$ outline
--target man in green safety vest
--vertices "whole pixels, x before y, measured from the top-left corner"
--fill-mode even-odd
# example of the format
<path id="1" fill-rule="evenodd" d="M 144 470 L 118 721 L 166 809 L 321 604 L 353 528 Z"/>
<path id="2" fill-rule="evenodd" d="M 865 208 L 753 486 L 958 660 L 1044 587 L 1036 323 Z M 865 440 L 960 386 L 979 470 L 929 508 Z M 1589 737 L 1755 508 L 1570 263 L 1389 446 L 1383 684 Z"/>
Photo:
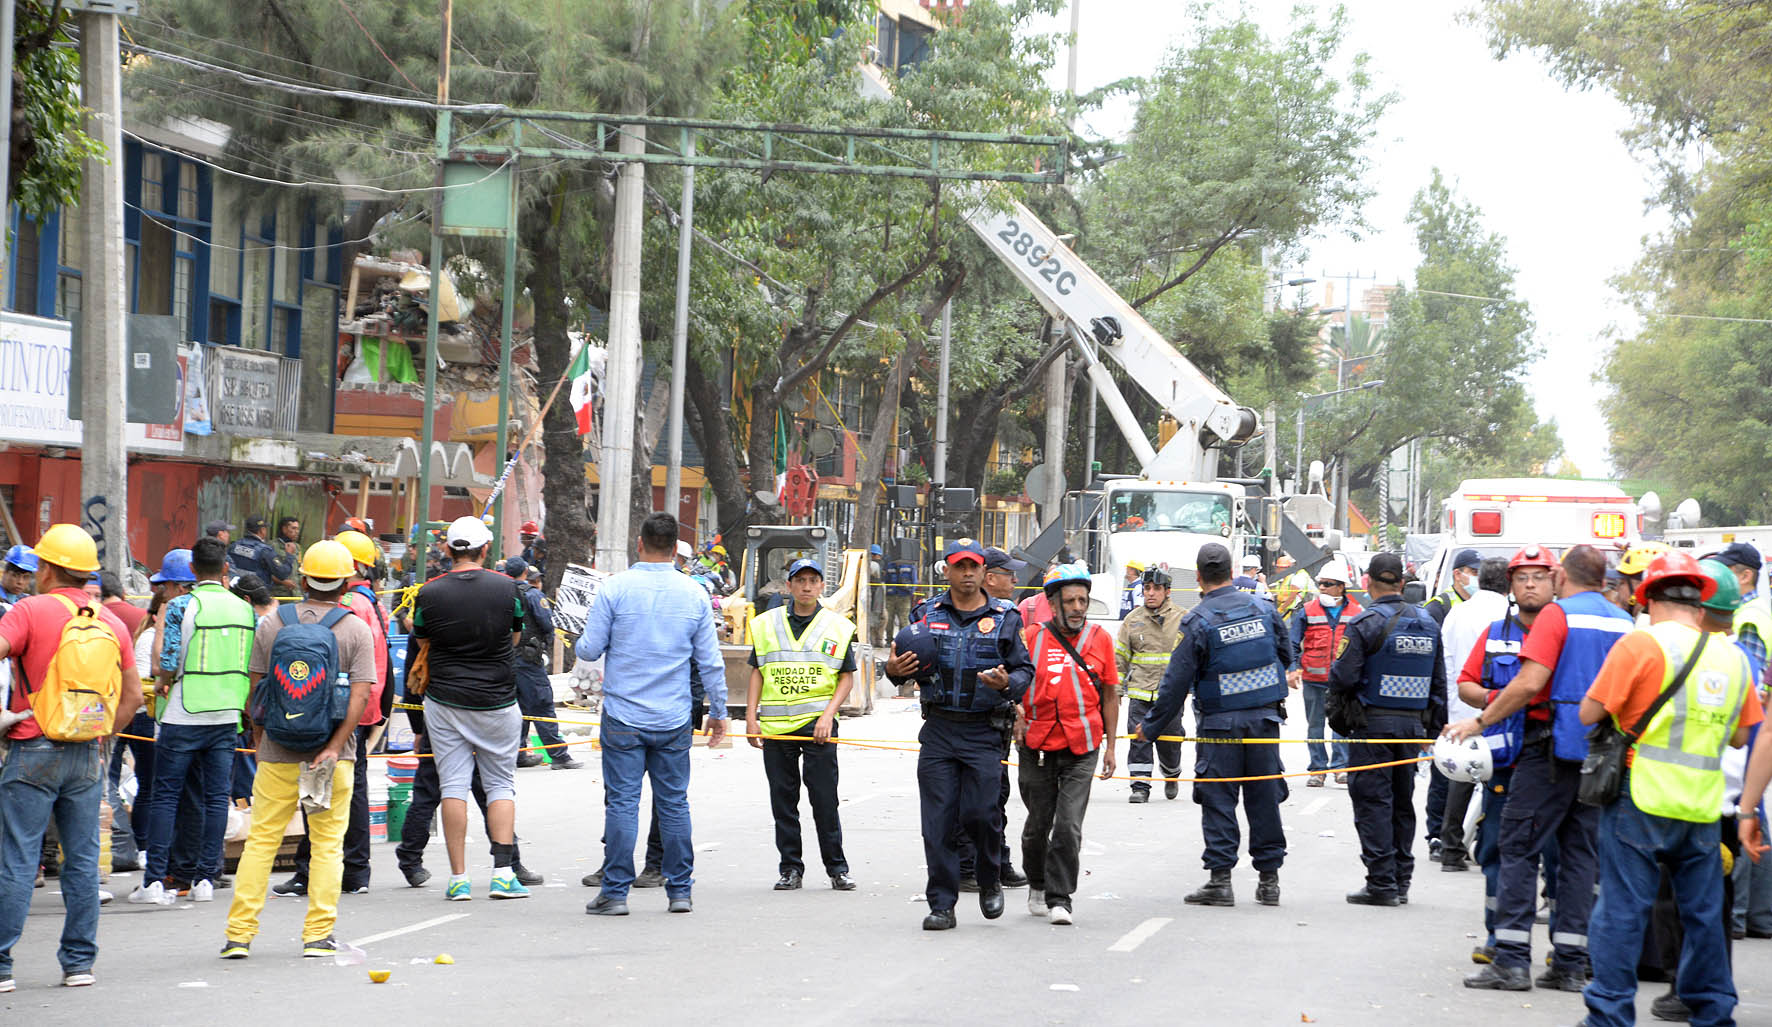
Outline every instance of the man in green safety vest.
<path id="1" fill-rule="evenodd" d="M 821 566 L 812 559 L 800 559 L 789 565 L 787 579 L 791 603 L 777 606 L 750 621 L 753 648 L 747 710 L 747 730 L 751 746 L 762 749 L 780 862 L 776 891 L 801 889 L 804 874 L 798 798 L 803 777 L 812 809 L 822 861 L 834 891 L 856 890 L 843 850 L 838 809 L 837 713 L 852 688 L 856 664 L 854 649 L 856 626 L 819 603 L 824 581 Z"/>
<path id="2" fill-rule="evenodd" d="M 1766 687 L 1766 673 L 1768 669 L 1768 646 L 1772 644 L 1772 606 L 1758 593 L 1758 581 L 1762 566 L 1762 556 L 1751 543 L 1734 541 L 1715 554 L 1714 559 L 1728 566 L 1735 576 L 1742 600 L 1734 615 L 1734 630 L 1736 642 L 1748 655 L 1756 674 L 1760 676 L 1762 689 Z"/>
<path id="3" fill-rule="evenodd" d="M 1763 715 L 1746 654 L 1725 637 L 1703 631 L 1701 603 L 1711 599 L 1718 587 L 1689 554 L 1675 550 L 1653 559 L 1635 596 L 1649 610 L 1650 626 L 1628 634 L 1613 646 L 1579 706 L 1581 723 L 1593 725 L 1610 718 L 1617 730 L 1633 736 L 1624 783 L 1617 798 L 1604 808 L 1598 836 L 1600 887 L 1587 935 L 1594 978 L 1583 991 L 1592 1023 L 1629 1023 L 1634 1016 L 1638 966 L 1644 932 L 1665 866 L 1670 874 L 1675 904 L 1685 925 L 1677 988 L 1695 1023 L 1730 1023 L 1737 998 L 1726 947 L 1719 819 L 1726 785 L 1721 756 L 1726 746 L 1743 744 Z M 1743 793 L 1741 817 L 1751 819 L 1755 794 Z"/>

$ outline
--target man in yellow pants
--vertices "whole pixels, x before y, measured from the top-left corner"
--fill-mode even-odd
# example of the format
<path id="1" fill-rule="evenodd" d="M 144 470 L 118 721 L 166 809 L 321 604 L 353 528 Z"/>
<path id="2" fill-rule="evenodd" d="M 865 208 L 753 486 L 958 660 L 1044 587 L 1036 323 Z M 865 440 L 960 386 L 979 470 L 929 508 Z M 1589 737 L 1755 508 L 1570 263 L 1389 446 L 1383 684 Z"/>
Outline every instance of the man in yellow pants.
<path id="1" fill-rule="evenodd" d="M 258 766 L 253 785 L 251 829 L 238 866 L 222 958 L 246 959 L 267 896 L 270 870 L 286 826 L 299 808 L 307 808 L 310 851 L 307 913 L 303 931 L 303 957 L 330 957 L 339 949 L 333 936 L 343 872 L 343 838 L 349 819 L 355 761 L 360 758 L 355 731 L 376 676 L 371 631 L 340 602 L 355 567 L 350 552 L 337 541 L 325 540 L 307 550 L 300 567 L 306 599 L 261 619 L 254 636 L 248 671 L 257 683 L 248 710 L 252 720 Z"/>

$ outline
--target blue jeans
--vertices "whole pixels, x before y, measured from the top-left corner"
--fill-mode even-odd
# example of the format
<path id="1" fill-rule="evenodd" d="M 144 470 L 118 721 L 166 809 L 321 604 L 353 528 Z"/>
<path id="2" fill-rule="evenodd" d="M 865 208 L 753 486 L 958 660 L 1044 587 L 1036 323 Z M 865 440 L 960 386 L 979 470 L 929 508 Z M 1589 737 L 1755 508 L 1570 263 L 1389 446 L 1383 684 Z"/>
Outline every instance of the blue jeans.
<path id="1" fill-rule="evenodd" d="M 127 831 L 113 831 L 113 852 L 118 862 L 133 862 L 138 854 L 145 854 L 149 844 L 148 815 L 153 779 L 153 742 L 130 739 L 116 739 L 109 763 L 107 797 L 118 821 L 126 805 L 121 801 L 120 779 L 125 749 L 133 753 L 137 789 L 134 803 L 129 804 Z M 155 722 L 151 714 L 144 710 L 137 713 L 125 730 L 128 734 L 149 739 L 154 738 Z M 127 834 L 127 846 L 119 844 Z"/>
<path id="2" fill-rule="evenodd" d="M 66 914 L 57 958 L 64 972 L 89 971 L 96 961 L 99 908 L 99 810 L 104 784 L 104 747 L 102 742 L 58 743 L 39 738 L 14 742 L 0 776 L 0 806 L 6 810 L 3 836 L 0 840 L 0 979 L 12 977 L 12 948 L 19 941 L 34 892 L 34 882 L 48 825 L 53 816 L 64 855 L 60 883 Z"/>
<path id="3" fill-rule="evenodd" d="M 1328 732 L 1325 709 L 1327 690 L 1326 684 L 1305 682 L 1301 688 L 1306 710 L 1308 736 L 1312 739 L 1331 738 L 1338 739 L 1342 736 Z M 1308 771 L 1340 771 L 1348 765 L 1348 750 L 1346 744 L 1337 741 L 1332 747 L 1316 741 L 1308 743 L 1309 757 Z"/>
<path id="4" fill-rule="evenodd" d="M 638 813 L 643 776 L 651 779 L 655 816 L 660 827 L 666 892 L 671 899 L 691 896 L 693 861 L 690 813 L 687 798 L 693 728 L 686 720 L 679 728 L 653 731 L 630 727 L 604 712 L 600 733 L 605 791 L 605 853 L 601 893 L 613 900 L 625 900 L 635 878 L 633 859 L 638 830 Z"/>
<path id="5" fill-rule="evenodd" d="M 213 725 L 160 724 L 154 764 L 154 783 L 149 799 L 149 848 L 144 870 L 143 885 L 167 877 L 177 815 L 188 776 L 199 778 L 201 845 L 192 881 L 220 879 L 228 808 L 230 804 L 236 725 Z"/>
<path id="6" fill-rule="evenodd" d="M 1599 836 L 1600 892 L 1589 927 L 1589 951 L 1595 976 L 1584 992 L 1590 1023 L 1602 1027 L 1634 1024 L 1638 961 L 1664 865 L 1668 868 L 1684 935 L 1677 973 L 1677 993 L 1690 1009 L 1692 1025 L 1730 1025 L 1737 998 L 1731 972 L 1722 899 L 1723 885 L 1717 822 L 1695 823 L 1642 813 L 1630 800 L 1628 778 L 1623 795 L 1602 813 Z"/>

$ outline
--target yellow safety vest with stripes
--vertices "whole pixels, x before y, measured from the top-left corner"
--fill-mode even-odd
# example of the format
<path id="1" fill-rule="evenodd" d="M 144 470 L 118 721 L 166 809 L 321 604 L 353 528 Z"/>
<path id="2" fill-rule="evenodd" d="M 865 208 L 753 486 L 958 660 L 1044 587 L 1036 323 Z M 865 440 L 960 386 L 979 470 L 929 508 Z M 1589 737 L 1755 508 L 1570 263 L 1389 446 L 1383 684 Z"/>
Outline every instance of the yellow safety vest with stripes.
<path id="1" fill-rule="evenodd" d="M 1718 821 L 1726 782 L 1720 759 L 1738 723 L 1745 695 L 1753 683 L 1745 653 L 1720 633 L 1709 640 L 1681 690 L 1656 713 L 1635 748 L 1630 775 L 1630 801 L 1645 813 L 1689 822 L 1708 823 Z M 1646 628 L 1664 652 L 1664 670 L 1661 688 L 1666 690 L 1700 638 L 1696 629 L 1672 621 Z"/>
<path id="2" fill-rule="evenodd" d="M 750 624 L 751 638 L 761 680 L 758 713 L 760 730 L 767 735 L 795 734 L 822 715 L 837 689 L 840 672 L 857 631 L 853 623 L 840 615 L 821 607 L 800 638 L 794 638 L 787 617 L 789 606 L 777 607 L 753 619 Z"/>
<path id="3" fill-rule="evenodd" d="M 1148 702 L 1155 702 L 1171 655 L 1179 641 L 1179 632 L 1182 615 L 1170 601 L 1155 610 L 1142 605 L 1133 610 L 1121 623 L 1116 642 L 1116 658 L 1125 693 L 1128 697 Z"/>
<path id="4" fill-rule="evenodd" d="M 1756 594 L 1747 598 L 1735 612 L 1733 620 L 1734 633 L 1741 636 L 1744 628 L 1751 627 L 1762 644 L 1772 648 L 1772 609 L 1762 597 Z M 1763 696 L 1772 686 L 1772 675 L 1766 674 L 1768 667 L 1753 668 L 1761 674 L 1761 691 Z"/>

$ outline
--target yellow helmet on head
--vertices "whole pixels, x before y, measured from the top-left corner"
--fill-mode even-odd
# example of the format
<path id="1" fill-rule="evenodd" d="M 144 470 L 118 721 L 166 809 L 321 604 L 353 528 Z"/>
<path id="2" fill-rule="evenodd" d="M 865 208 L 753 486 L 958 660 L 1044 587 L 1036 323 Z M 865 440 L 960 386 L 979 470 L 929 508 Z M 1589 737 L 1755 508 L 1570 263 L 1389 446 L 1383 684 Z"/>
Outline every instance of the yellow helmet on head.
<path id="1" fill-rule="evenodd" d="M 319 580 L 337 580 L 351 577 L 355 571 L 355 562 L 349 549 L 343 544 L 335 540 L 323 540 L 310 547 L 303 556 L 300 572 L 305 576 Z"/>
<path id="2" fill-rule="evenodd" d="M 31 551 L 38 559 L 69 571 L 89 574 L 100 569 L 95 541 L 89 533 L 75 524 L 62 523 L 53 525 L 48 529 Z"/>
<path id="3" fill-rule="evenodd" d="M 377 563 L 379 552 L 374 541 L 364 533 L 353 530 L 341 531 L 334 537 L 334 541 L 341 543 L 350 554 L 355 563 L 372 567 Z"/>
<path id="4" fill-rule="evenodd" d="M 1664 543 L 1656 541 L 1638 541 L 1632 543 L 1625 551 L 1617 567 L 1620 574 L 1628 576 L 1638 576 L 1644 573 L 1655 558 L 1670 551 L 1671 547 Z"/>

